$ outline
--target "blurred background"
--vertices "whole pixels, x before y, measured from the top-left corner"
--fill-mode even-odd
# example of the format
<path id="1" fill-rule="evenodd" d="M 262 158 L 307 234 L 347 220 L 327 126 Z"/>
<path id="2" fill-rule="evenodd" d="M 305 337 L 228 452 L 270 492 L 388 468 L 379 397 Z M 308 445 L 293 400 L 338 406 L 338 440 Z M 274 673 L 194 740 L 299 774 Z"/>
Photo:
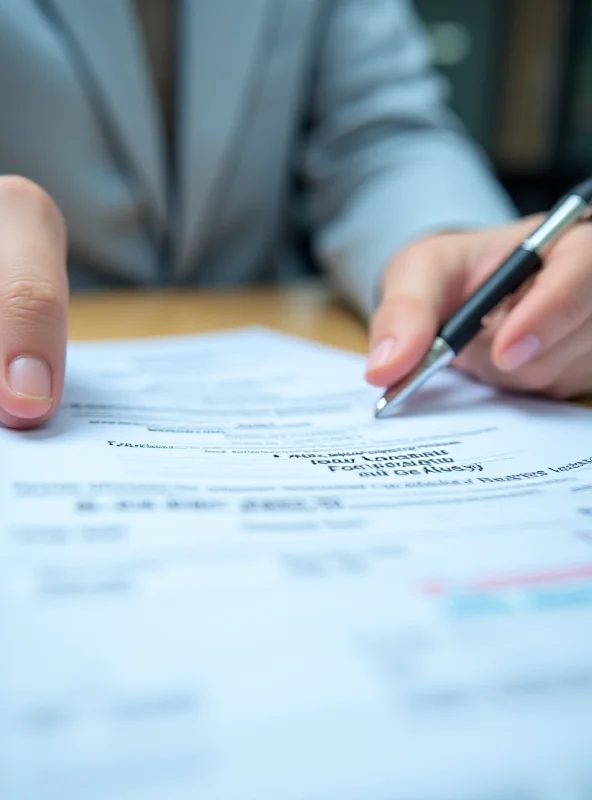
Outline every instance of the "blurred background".
<path id="1" fill-rule="evenodd" d="M 453 93 L 451 104 L 470 132 L 484 147 L 492 161 L 498 177 L 509 192 L 522 213 L 545 210 L 573 183 L 592 173 L 592 0 L 414 0 L 416 8 L 428 28 L 434 44 L 438 68 L 450 81 Z"/>

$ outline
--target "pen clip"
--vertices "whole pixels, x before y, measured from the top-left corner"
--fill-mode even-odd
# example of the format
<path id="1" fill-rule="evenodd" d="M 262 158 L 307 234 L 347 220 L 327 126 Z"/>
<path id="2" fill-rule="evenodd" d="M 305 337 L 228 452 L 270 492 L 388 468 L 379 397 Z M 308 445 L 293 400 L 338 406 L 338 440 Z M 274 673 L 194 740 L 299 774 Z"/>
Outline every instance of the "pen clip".
<path id="1" fill-rule="evenodd" d="M 546 218 L 523 242 L 522 248 L 536 253 L 540 256 L 543 249 L 549 244 L 554 241 L 559 233 L 569 226 L 582 219 L 584 214 L 590 214 L 588 202 L 578 194 L 570 193 L 554 207 Z"/>

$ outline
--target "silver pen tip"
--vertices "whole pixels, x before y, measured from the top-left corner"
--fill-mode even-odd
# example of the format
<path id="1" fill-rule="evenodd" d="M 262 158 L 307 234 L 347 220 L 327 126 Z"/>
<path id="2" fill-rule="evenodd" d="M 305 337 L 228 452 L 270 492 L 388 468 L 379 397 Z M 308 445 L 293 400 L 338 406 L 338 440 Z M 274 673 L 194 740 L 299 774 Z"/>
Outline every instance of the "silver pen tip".
<path id="1" fill-rule="evenodd" d="M 426 355 L 417 368 L 405 377 L 398 383 L 390 387 L 378 401 L 375 410 L 375 418 L 385 418 L 390 416 L 422 385 L 436 372 L 450 363 L 456 355 L 444 339 L 437 337 Z"/>
<path id="2" fill-rule="evenodd" d="M 385 409 L 388 403 L 387 402 L 386 397 L 382 396 L 384 397 L 380 398 L 376 405 L 376 408 L 375 415 L 380 418 L 380 414 L 383 409 Z"/>
<path id="3" fill-rule="evenodd" d="M 424 370 L 420 368 L 412 372 L 398 383 L 390 387 L 378 401 L 375 410 L 375 417 L 379 419 L 386 418 L 394 415 L 401 407 L 405 402 L 428 377 L 424 378 Z"/>

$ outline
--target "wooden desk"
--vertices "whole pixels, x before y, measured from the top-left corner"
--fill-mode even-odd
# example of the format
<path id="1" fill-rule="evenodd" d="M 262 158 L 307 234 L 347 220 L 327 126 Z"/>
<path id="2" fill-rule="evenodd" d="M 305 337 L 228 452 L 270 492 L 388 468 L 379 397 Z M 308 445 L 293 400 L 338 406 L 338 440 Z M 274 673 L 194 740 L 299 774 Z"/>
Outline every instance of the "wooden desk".
<path id="1" fill-rule="evenodd" d="M 70 339 L 101 339 L 183 334 L 218 330 L 234 327 L 257 324 L 331 345 L 339 346 L 363 353 L 367 352 L 367 336 L 365 328 L 355 315 L 333 299 L 327 290 L 315 284 L 286 289 L 271 289 L 267 288 L 222 290 L 145 291 L 115 292 L 73 295 L 70 308 Z"/>
<path id="2" fill-rule="evenodd" d="M 317 341 L 367 354 L 368 344 L 366 328 L 355 315 L 334 299 L 328 291 L 320 285 L 312 284 L 286 289 L 262 288 L 257 289 L 111 292 L 76 295 L 72 298 L 70 309 L 70 339 L 103 339 L 199 333 L 256 324 Z M 592 407 L 592 397 L 579 403 Z"/>

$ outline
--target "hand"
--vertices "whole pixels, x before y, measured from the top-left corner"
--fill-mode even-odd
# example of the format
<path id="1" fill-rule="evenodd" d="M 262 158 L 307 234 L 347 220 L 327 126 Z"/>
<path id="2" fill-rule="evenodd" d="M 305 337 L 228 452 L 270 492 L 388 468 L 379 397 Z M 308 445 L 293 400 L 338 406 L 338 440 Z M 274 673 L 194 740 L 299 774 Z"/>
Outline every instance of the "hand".
<path id="1" fill-rule="evenodd" d="M 481 380 L 506 389 L 546 395 L 555 398 L 567 399 L 592 393 L 592 223 L 584 222 L 570 229 L 545 252 L 543 268 L 513 296 L 505 301 L 484 320 L 484 329 L 456 358 L 453 365 Z M 500 263 L 544 218 L 536 215 L 502 227 L 470 232 L 452 232 L 430 236 L 410 244 L 393 259 L 384 275 L 381 303 L 371 322 L 370 333 L 371 348 L 366 377 L 371 384 L 382 387 L 396 383 L 416 366 L 429 347 L 439 327 L 497 267 Z"/>
<path id="2" fill-rule="evenodd" d="M 24 178 L 0 175 L 0 423 L 13 428 L 33 427 L 48 419 L 58 408 L 63 388 L 67 331 L 68 289 L 66 266 L 66 232 L 62 217 L 56 206 L 43 190 Z"/>

